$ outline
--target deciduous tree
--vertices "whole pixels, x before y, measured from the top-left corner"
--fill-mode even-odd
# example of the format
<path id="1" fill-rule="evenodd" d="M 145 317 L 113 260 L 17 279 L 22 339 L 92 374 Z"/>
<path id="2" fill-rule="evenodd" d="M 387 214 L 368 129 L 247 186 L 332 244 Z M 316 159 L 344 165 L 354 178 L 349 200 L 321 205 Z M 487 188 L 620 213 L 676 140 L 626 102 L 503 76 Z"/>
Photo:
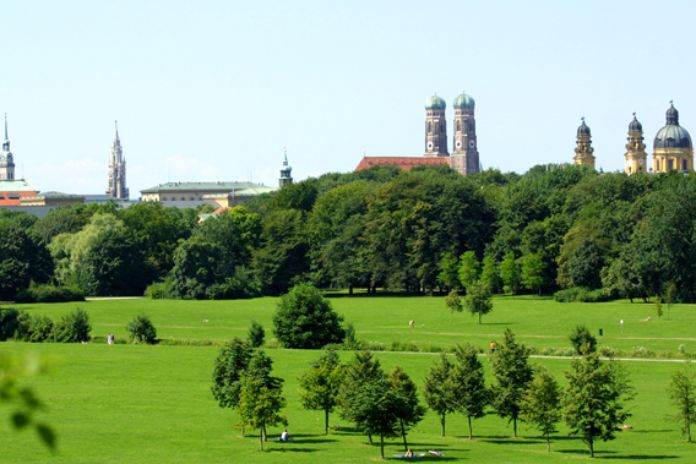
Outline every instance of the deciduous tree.
<path id="1" fill-rule="evenodd" d="M 625 372 L 616 361 L 602 363 L 596 352 L 571 361 L 571 370 L 565 374 L 569 384 L 564 392 L 562 400 L 565 421 L 573 435 L 579 435 L 588 447 L 590 456 L 594 458 L 595 448 L 595 441 L 600 440 L 605 441 L 614 439 L 619 428 L 630 415 L 625 409 L 623 402 L 628 396 L 631 391 Z"/>
<path id="2" fill-rule="evenodd" d="M 513 424 L 513 436 L 517 437 L 517 422 L 520 416 L 522 402 L 533 376 L 533 371 L 528 362 L 529 350 L 525 345 L 518 343 L 510 329 L 505 329 L 503 344 L 499 345 L 495 353 L 491 358 L 493 372 L 497 382 L 492 391 L 493 404 L 499 416 L 509 419 Z"/>
<path id="3" fill-rule="evenodd" d="M 343 380 L 344 368 L 340 363 L 338 356 L 335 351 L 329 350 L 324 353 L 316 362 L 312 364 L 310 370 L 300 377 L 300 385 L 302 389 L 300 394 L 304 409 L 323 410 L 325 421 L 325 434 L 328 434 L 329 426 L 329 416 L 338 403 L 341 384 Z"/>
<path id="4" fill-rule="evenodd" d="M 556 425 L 561 419 L 562 415 L 560 407 L 560 391 L 557 383 L 553 377 L 543 368 L 538 368 L 535 373 L 534 378 L 531 382 L 521 404 L 521 417 L 526 421 L 535 425 L 547 441 L 548 452 L 551 450 L 550 434 L 557 432 Z"/>
<path id="5" fill-rule="evenodd" d="M 445 354 L 442 354 L 437 363 L 430 370 L 425 380 L 424 389 L 424 397 L 429 407 L 438 414 L 440 420 L 441 430 L 441 435 L 445 437 L 446 415 L 453 412 L 457 409 L 457 399 L 452 380 L 452 374 L 453 366 Z"/>
<path id="6" fill-rule="evenodd" d="M 477 351 L 472 345 L 467 344 L 463 346 L 458 345 L 455 352 L 456 362 L 453 367 L 451 378 L 452 386 L 456 400 L 456 409 L 467 417 L 468 424 L 469 440 L 473 438 L 472 420 L 481 417 L 485 415 L 484 411 L 489 399 L 489 393 L 485 386 L 485 378 L 482 364 L 479 360 Z"/>

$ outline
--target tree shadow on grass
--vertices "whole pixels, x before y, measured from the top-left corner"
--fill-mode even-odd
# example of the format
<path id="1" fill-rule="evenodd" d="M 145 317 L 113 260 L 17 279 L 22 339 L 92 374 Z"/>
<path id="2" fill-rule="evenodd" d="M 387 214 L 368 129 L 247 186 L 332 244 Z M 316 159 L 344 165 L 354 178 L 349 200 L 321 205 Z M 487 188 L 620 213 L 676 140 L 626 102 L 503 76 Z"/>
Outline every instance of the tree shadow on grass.
<path id="1" fill-rule="evenodd" d="M 545 441 L 538 440 L 534 439 L 514 438 L 485 438 L 477 441 L 500 445 L 532 445 L 545 444 Z M 475 436 L 473 441 L 476 441 L 476 437 Z"/>
<path id="2" fill-rule="evenodd" d="M 646 454 L 619 454 L 615 451 L 607 450 L 602 450 L 598 451 L 595 451 L 595 458 L 600 459 L 612 460 L 612 459 L 635 460 L 646 460 L 675 459 L 680 457 L 676 455 L 664 455 L 656 454 L 652 455 Z M 558 453 L 584 455 L 589 457 L 589 451 L 586 449 L 567 449 L 565 450 L 557 450 Z"/>
<path id="3" fill-rule="evenodd" d="M 292 452 L 311 453 L 319 450 L 313 448 L 299 447 L 294 447 L 290 446 L 285 446 L 278 448 L 269 448 L 265 450 L 268 452 L 281 452 L 283 453 L 288 452 Z"/>

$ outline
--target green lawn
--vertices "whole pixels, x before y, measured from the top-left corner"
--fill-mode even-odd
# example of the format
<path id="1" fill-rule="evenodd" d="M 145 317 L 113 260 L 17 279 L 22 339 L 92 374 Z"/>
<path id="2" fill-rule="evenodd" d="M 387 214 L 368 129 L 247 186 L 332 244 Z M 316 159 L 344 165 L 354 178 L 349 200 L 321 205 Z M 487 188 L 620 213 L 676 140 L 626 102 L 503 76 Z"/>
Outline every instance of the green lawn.
<path id="1" fill-rule="evenodd" d="M 567 337 L 576 324 L 585 324 L 596 334 L 599 327 L 605 331 L 599 343 L 627 352 L 637 347 L 644 347 L 653 351 L 677 353 L 681 344 L 687 352 L 696 353 L 696 305 L 673 305 L 661 320 L 657 320 L 653 304 L 631 303 L 624 301 L 588 304 L 582 303 L 558 303 L 552 300 L 532 297 L 500 297 L 495 299 L 493 312 L 485 316 L 481 325 L 467 313 L 452 314 L 444 307 L 443 297 L 339 297 L 331 299 L 333 307 L 356 327 L 358 338 L 383 344 L 388 347 L 394 341 L 414 343 L 424 350 L 434 345 L 449 349 L 458 343 L 469 342 L 485 349 L 492 339 L 500 339 L 505 328 L 509 326 L 525 344 L 541 349 L 545 347 L 565 348 L 569 346 Z M 222 301 L 126 300 L 108 300 L 46 305 L 15 305 L 29 311 L 36 311 L 55 317 L 78 306 L 87 310 L 93 320 L 93 335 L 102 337 L 111 332 L 121 339 L 126 336 L 125 326 L 128 320 L 141 311 L 151 316 L 161 338 L 223 341 L 235 336 L 244 337 L 251 321 L 255 320 L 264 325 L 270 338 L 271 318 L 276 306 L 276 298 L 260 298 L 251 300 Z M 408 326 L 409 320 L 415 320 L 416 327 L 412 331 Z M 624 319 L 623 334 L 618 323 Z M 640 322 L 647 317 L 653 318 L 648 322 Z"/>
<path id="2" fill-rule="evenodd" d="M 289 428 L 296 441 L 288 444 L 269 443 L 267 452 L 260 452 L 256 430 L 241 438 L 235 414 L 217 407 L 209 391 L 212 364 L 218 349 L 210 346 L 144 346 L 97 343 L 83 345 L 6 343 L 0 343 L 0 352 L 36 353 L 51 364 L 48 374 L 27 380 L 50 407 L 43 417 L 57 430 L 59 453 L 53 456 L 39 444 L 32 432 L 11 432 L 4 407 L 0 407 L 0 463 L 121 463 L 324 462 L 339 463 L 379 461 L 379 446 L 369 447 L 364 436 L 351 432 L 349 425 L 332 415 L 332 425 L 341 427 L 323 437 L 323 413 L 303 410 L 299 401 L 297 378 L 320 353 L 311 351 L 267 349 L 275 364 L 275 374 L 285 379 Z M 358 338 L 389 344 L 392 340 L 409 341 L 424 346 L 434 345 L 449 346 L 466 340 L 483 347 L 509 327 L 527 343 L 537 346 L 567 346 L 566 335 L 577 322 L 606 330 L 601 343 L 619 347 L 645 346 L 655 350 L 675 350 L 680 342 L 696 350 L 691 334 L 696 334 L 696 312 L 692 306 L 674 306 L 667 321 L 637 322 L 655 311 L 652 306 L 625 302 L 598 304 L 563 304 L 531 298 L 496 298 L 494 312 L 484 318 L 483 326 L 466 314 L 451 315 L 445 310 L 442 298 L 358 297 L 331 299 L 336 309 L 355 325 Z M 87 310 L 93 322 L 93 335 L 102 337 L 110 332 L 125 338 L 125 325 L 132 316 L 143 311 L 151 316 L 162 338 L 223 341 L 234 336 L 244 336 L 251 319 L 261 322 L 269 332 L 275 298 L 228 302 L 198 302 L 131 300 L 112 300 L 50 305 L 17 305 L 55 317 L 79 306 Z M 511 426 L 493 414 L 474 422 L 475 441 L 468 441 L 465 420 L 460 414 L 448 417 L 447 438 L 440 438 L 437 418 L 431 411 L 409 436 L 416 452 L 434 448 L 446 453 L 440 460 L 479 463 L 527 463 L 590 462 L 584 444 L 561 429 L 550 454 L 536 432 L 524 425 L 519 428 L 523 438 L 511 439 Z M 681 365 L 671 362 L 630 362 L 625 363 L 638 396 L 630 403 L 632 431 L 621 432 L 615 441 L 597 444 L 598 458 L 617 462 L 696 462 L 696 446 L 683 443 L 676 425 L 667 416 L 673 413 L 665 393 L 671 373 Z M 425 353 L 376 352 L 386 370 L 399 363 L 420 386 L 436 355 Z M 563 384 L 563 374 L 570 362 L 563 359 L 536 359 L 532 362 L 548 367 Z M 387 456 L 401 451 L 399 439 L 388 440 Z M 625 319 L 624 335 L 618 334 L 618 319 Z M 416 321 L 415 329 L 407 329 L 410 318 Z M 279 427 L 268 431 L 275 438 L 280 432 Z M 340 354 L 347 359 L 353 354 L 345 352 Z"/>

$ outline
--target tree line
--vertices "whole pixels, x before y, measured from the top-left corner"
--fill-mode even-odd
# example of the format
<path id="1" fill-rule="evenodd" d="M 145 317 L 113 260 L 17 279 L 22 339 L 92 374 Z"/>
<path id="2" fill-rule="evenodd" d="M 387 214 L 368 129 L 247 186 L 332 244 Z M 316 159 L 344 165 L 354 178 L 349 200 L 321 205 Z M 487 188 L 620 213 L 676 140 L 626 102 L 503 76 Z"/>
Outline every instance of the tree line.
<path id="1" fill-rule="evenodd" d="M 25 214 L 0 211 L 0 299 L 14 299 L 18 294 L 41 299 L 47 284 L 92 295 L 148 294 L 154 297 L 200 299 L 235 298 L 282 294 L 297 282 L 310 282 L 322 288 L 366 289 L 369 293 L 382 289 L 415 293 L 462 291 L 483 283 L 491 293 L 555 293 L 559 300 L 596 301 L 619 297 L 645 299 L 658 296 L 667 301 L 696 302 L 696 242 L 696 175 L 599 173 L 581 166 L 541 165 L 522 175 L 491 170 L 463 177 L 446 168 L 421 168 L 406 172 L 384 167 L 355 173 L 329 174 L 287 186 L 204 221 L 199 221 L 200 214 L 210 209 L 180 210 L 146 202 L 121 210 L 115 204 L 72 206 L 53 210 L 40 220 Z"/>

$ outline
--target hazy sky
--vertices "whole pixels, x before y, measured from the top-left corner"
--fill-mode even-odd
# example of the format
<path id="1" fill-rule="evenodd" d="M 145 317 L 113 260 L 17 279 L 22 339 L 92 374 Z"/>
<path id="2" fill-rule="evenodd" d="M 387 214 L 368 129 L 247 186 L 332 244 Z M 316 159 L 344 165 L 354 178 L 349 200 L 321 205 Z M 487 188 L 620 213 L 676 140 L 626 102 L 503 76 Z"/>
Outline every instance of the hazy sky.
<path id="1" fill-rule="evenodd" d="M 452 100 L 463 90 L 475 98 L 479 151 L 483 166 L 522 173 L 535 164 L 569 162 L 573 155 L 576 129 L 584 115 L 592 131 L 598 168 L 610 171 L 622 169 L 627 127 L 634 110 L 643 124 L 649 148 L 672 98 L 680 112 L 680 123 L 696 136 L 696 62 L 695 39 L 696 2 L 688 1 L 407 1 L 144 1 L 0 1 L 0 112 L 7 112 L 17 173 L 41 191 L 104 193 L 114 120 L 118 119 L 132 198 L 138 198 L 139 190 L 170 180 L 250 180 L 276 185 L 285 146 L 296 180 L 332 171 L 352 171 L 365 154 L 422 156 L 424 148 L 424 102 L 434 91 L 448 102 L 448 134 L 451 140 Z"/>

